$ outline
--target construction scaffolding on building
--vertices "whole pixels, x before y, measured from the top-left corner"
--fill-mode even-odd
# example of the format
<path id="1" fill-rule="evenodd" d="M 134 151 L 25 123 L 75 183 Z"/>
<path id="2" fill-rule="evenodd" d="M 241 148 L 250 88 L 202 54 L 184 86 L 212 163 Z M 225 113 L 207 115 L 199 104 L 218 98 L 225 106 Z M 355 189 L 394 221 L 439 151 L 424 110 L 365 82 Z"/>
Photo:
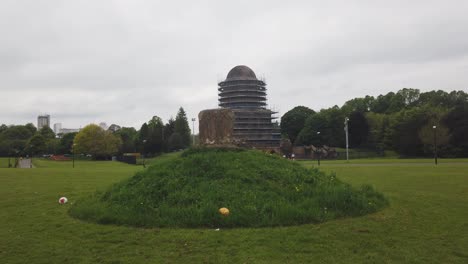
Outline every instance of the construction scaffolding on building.
<path id="1" fill-rule="evenodd" d="M 274 115 L 277 113 L 267 108 L 267 101 L 266 84 L 264 80 L 257 79 L 256 75 L 249 67 L 241 65 L 233 68 L 228 74 L 226 79 L 218 83 L 219 99 L 219 107 L 231 109 L 234 113 L 235 117 L 233 132 L 234 138 L 241 140 L 252 147 L 263 148 L 278 148 L 280 143 L 280 129 L 278 125 L 274 120 L 278 118 Z"/>

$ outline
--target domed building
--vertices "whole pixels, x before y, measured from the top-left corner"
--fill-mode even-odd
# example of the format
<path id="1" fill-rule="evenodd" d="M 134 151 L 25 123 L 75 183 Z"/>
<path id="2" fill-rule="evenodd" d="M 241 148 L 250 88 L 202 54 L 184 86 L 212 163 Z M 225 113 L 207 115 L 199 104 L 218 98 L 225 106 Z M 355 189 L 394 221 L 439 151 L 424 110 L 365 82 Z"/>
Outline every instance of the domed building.
<path id="1" fill-rule="evenodd" d="M 235 117 L 233 132 L 234 137 L 246 142 L 250 146 L 261 148 L 275 148 L 279 147 L 280 137 L 280 130 L 278 124 L 273 122 L 275 112 L 267 109 L 266 84 L 263 80 L 258 80 L 255 74 L 248 66 L 240 65 L 230 70 L 225 80 L 218 84 L 219 98 L 219 106 L 233 110 Z"/>

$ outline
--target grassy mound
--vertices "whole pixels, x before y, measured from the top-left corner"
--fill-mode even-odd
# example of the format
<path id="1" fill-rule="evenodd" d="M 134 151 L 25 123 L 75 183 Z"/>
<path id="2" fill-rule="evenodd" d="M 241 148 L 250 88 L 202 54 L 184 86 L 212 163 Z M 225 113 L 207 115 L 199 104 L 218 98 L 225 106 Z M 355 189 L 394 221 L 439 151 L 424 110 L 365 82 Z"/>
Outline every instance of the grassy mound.
<path id="1" fill-rule="evenodd" d="M 113 186 L 105 192 L 99 192 L 74 204 L 69 211 L 71 215 L 84 220 L 106 223 L 150 227 L 259 227 L 292 225 L 321 222 L 339 217 L 356 216 L 374 212 L 388 204 L 387 200 L 382 195 L 366 185 L 357 190 L 339 180 L 333 175 L 327 175 L 315 169 L 307 169 L 298 164 L 274 155 L 265 154 L 259 151 L 238 149 L 211 149 L 197 148 L 185 151 L 182 155 L 163 159 L 131 178 Z M 219 214 L 218 209 L 222 207 L 229 207 L 230 215 L 226 217 Z"/>

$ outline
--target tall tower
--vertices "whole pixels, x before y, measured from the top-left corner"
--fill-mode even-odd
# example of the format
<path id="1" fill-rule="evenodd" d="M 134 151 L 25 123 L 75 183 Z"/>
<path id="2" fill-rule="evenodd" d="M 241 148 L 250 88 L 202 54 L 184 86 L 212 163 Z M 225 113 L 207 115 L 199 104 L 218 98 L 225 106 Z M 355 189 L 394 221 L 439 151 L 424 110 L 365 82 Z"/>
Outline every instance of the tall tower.
<path id="1" fill-rule="evenodd" d="M 57 134 L 61 133 L 62 128 L 62 124 L 60 123 L 55 123 L 54 126 L 54 130 L 55 134 Z"/>
<path id="2" fill-rule="evenodd" d="M 262 80 L 257 79 L 256 75 L 248 66 L 240 65 L 230 70 L 225 80 L 218 84 L 219 106 L 223 108 L 228 108 L 233 110 L 235 117 L 233 132 L 233 137 L 243 140 L 250 145 L 254 147 L 279 147 L 280 137 L 280 130 L 277 124 L 271 122 L 277 118 L 272 115 L 277 113 L 267 109 L 266 87 L 266 83 Z"/>
<path id="3" fill-rule="evenodd" d="M 46 126 L 50 128 L 50 115 L 39 115 L 37 121 L 38 119 L 38 123 L 37 128 L 39 130 Z"/>

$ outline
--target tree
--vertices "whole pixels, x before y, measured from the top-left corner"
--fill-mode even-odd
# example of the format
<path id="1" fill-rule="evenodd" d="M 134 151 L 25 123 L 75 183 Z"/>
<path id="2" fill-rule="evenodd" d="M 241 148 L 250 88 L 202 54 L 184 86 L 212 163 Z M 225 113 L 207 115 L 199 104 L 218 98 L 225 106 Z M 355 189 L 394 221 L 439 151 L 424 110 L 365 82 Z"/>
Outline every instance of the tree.
<path id="1" fill-rule="evenodd" d="M 421 140 L 418 132 L 427 122 L 428 118 L 426 114 L 427 109 L 419 108 L 412 108 L 414 109 L 405 110 L 400 112 L 396 115 L 395 124 L 391 126 L 393 131 L 392 138 L 394 150 L 398 152 L 401 156 L 420 156 L 424 155 L 423 144 Z"/>
<path id="2" fill-rule="evenodd" d="M 9 156 L 14 155 L 12 147 L 12 141 L 8 140 L 5 140 L 0 137 L 0 156 Z"/>
<path id="3" fill-rule="evenodd" d="M 418 133 L 422 143 L 423 143 L 423 150 L 425 154 L 432 154 L 434 150 L 434 145 L 435 143 L 440 153 L 440 147 L 443 146 L 443 149 L 446 150 L 450 139 L 449 131 L 447 127 L 439 122 L 439 120 L 429 120 L 426 125 L 422 126 Z M 433 127 L 436 126 L 436 128 Z"/>
<path id="4" fill-rule="evenodd" d="M 375 99 L 373 96 L 366 96 L 363 98 L 355 98 L 346 102 L 345 103 L 341 108 L 344 114 L 350 114 L 350 113 L 355 111 L 362 112 L 366 112 L 370 111 L 371 105 L 374 103 Z"/>
<path id="5" fill-rule="evenodd" d="M 45 153 L 46 147 L 46 140 L 40 133 L 36 133 L 35 135 L 30 138 L 27 144 L 26 151 L 26 153 L 33 155 L 41 154 Z"/>
<path id="6" fill-rule="evenodd" d="M 403 88 L 397 92 L 397 96 L 399 96 L 403 99 L 404 105 L 405 107 L 416 105 L 420 97 L 420 91 L 419 89 L 407 88 Z"/>
<path id="7" fill-rule="evenodd" d="M 381 152 L 388 148 L 385 144 L 386 140 L 385 136 L 389 127 L 389 119 L 388 115 L 370 112 L 365 114 L 367 122 L 369 126 L 369 132 L 367 142 L 367 147 L 377 150 Z"/>
<path id="8" fill-rule="evenodd" d="M 32 137 L 35 132 L 33 132 L 26 126 L 18 125 L 16 126 L 10 126 L 7 130 L 2 133 L 4 138 L 6 139 L 13 140 L 17 139 L 20 140 L 27 140 L 31 137 Z"/>
<path id="9" fill-rule="evenodd" d="M 281 128 L 281 133 L 287 136 L 291 142 L 295 142 L 298 135 L 303 128 L 305 124 L 306 119 L 310 116 L 316 112 L 311 109 L 304 106 L 297 106 L 285 113 L 281 118 L 281 122 L 280 126 Z"/>
<path id="10" fill-rule="evenodd" d="M 137 131 L 132 127 L 122 127 L 121 129 L 114 133 L 115 135 L 120 137 L 122 141 L 122 144 L 120 150 L 121 153 L 131 153 L 136 151 L 136 147 Z"/>
<path id="11" fill-rule="evenodd" d="M 114 135 L 110 131 L 106 131 L 97 125 L 91 124 L 83 128 L 76 136 L 74 140 L 74 148 L 76 153 L 80 153 L 91 154 L 94 159 L 99 159 L 106 158 L 117 153 L 122 143 L 120 138 Z"/>
<path id="12" fill-rule="evenodd" d="M 354 111 L 356 112 L 352 112 L 349 116 L 349 143 L 351 148 L 353 148 L 360 147 L 366 143 L 368 138 L 369 132 L 369 126 L 366 118 L 362 112 Z"/>
<path id="13" fill-rule="evenodd" d="M 172 151 L 182 149 L 184 146 L 182 140 L 182 138 L 180 134 L 176 132 L 174 132 L 169 138 L 168 142 L 169 148 Z"/>
<path id="14" fill-rule="evenodd" d="M 53 130 L 49 127 L 47 126 L 42 127 L 38 132 L 47 140 L 49 139 L 53 139 L 55 138 L 55 134 Z"/>
<path id="15" fill-rule="evenodd" d="M 77 134 L 77 132 L 72 132 L 74 133 L 68 133 L 64 135 L 63 136 L 59 141 L 58 145 L 57 149 L 58 148 L 57 152 L 61 154 L 72 154 L 72 147 L 74 139 Z"/>
<path id="16" fill-rule="evenodd" d="M 115 124 L 111 124 L 107 130 L 112 132 L 116 132 L 122 128 L 120 126 Z"/>
<path id="17" fill-rule="evenodd" d="M 148 123 L 148 133 L 146 145 L 146 151 L 154 154 L 159 153 L 163 151 L 163 134 L 164 126 L 163 122 L 161 118 L 157 116 L 153 116 L 153 117 Z"/>
<path id="18" fill-rule="evenodd" d="M 392 98 L 396 95 L 394 94 L 396 93 L 390 92 L 385 95 L 379 95 L 373 102 L 370 107 L 370 109 L 372 112 L 379 113 L 387 113 L 391 103 Z"/>
<path id="19" fill-rule="evenodd" d="M 294 145 L 307 145 L 311 144 L 320 146 L 325 145 L 336 147 L 341 147 L 345 145 L 344 126 L 343 122 L 345 117 L 344 115 L 338 106 L 327 109 L 323 109 L 319 112 L 310 116 L 307 120 L 304 127 L 299 134 Z M 320 131 L 320 135 L 316 133 Z"/>
<path id="20" fill-rule="evenodd" d="M 169 144 L 169 140 L 170 136 L 174 133 L 175 125 L 175 120 L 171 117 L 168 121 L 168 122 L 164 127 L 164 135 L 163 133 L 164 139 L 164 149 L 165 151 L 169 151 L 170 149 Z"/>
<path id="21" fill-rule="evenodd" d="M 1 128 L 4 130 L 0 134 L 0 141 L 2 146 L 0 150 L 1 151 L 0 155 L 5 155 L 3 156 L 12 155 L 16 155 L 29 154 L 24 151 L 26 151 L 28 141 L 32 137 L 34 133 L 32 128 L 36 129 L 32 126 L 15 125 L 17 126 L 10 126 L 6 128 Z"/>
<path id="22" fill-rule="evenodd" d="M 461 104 L 450 110 L 450 111 L 442 120 L 443 124 L 449 129 L 450 137 L 450 143 L 453 149 L 454 154 L 461 157 L 468 157 L 468 102 L 464 102 L 466 103 Z"/>
<path id="23" fill-rule="evenodd" d="M 60 141 L 59 139 L 55 138 L 53 139 L 46 140 L 46 146 L 45 153 L 48 154 L 58 154 L 59 147 Z"/>
<path id="24" fill-rule="evenodd" d="M 295 143 L 293 144 L 297 146 L 302 145 L 313 145 L 317 146 L 321 143 L 324 143 L 319 141 L 321 138 L 317 132 L 324 133 L 327 129 L 327 121 L 325 115 L 321 113 L 318 113 L 310 116 L 306 121 L 304 127 L 300 132 L 297 137 Z"/>
<path id="25" fill-rule="evenodd" d="M 9 127 L 4 124 L 3 124 L 1 125 L 0 126 L 0 134 L 7 130 L 8 128 Z"/>
<path id="26" fill-rule="evenodd" d="M 140 152 L 144 154 L 148 153 L 148 151 L 146 149 L 146 143 L 148 139 L 149 135 L 149 130 L 148 125 L 147 123 L 143 123 L 138 133 L 137 147 Z"/>
<path id="27" fill-rule="evenodd" d="M 32 135 L 36 133 L 37 132 L 37 128 L 31 123 L 27 123 L 25 126 L 25 128 L 29 130 L 31 134 Z"/>
<path id="28" fill-rule="evenodd" d="M 178 133 L 180 135 L 182 144 L 182 148 L 184 148 L 190 146 L 190 134 L 191 130 L 190 130 L 185 111 L 182 107 L 180 107 L 174 122 L 174 133 Z"/>

